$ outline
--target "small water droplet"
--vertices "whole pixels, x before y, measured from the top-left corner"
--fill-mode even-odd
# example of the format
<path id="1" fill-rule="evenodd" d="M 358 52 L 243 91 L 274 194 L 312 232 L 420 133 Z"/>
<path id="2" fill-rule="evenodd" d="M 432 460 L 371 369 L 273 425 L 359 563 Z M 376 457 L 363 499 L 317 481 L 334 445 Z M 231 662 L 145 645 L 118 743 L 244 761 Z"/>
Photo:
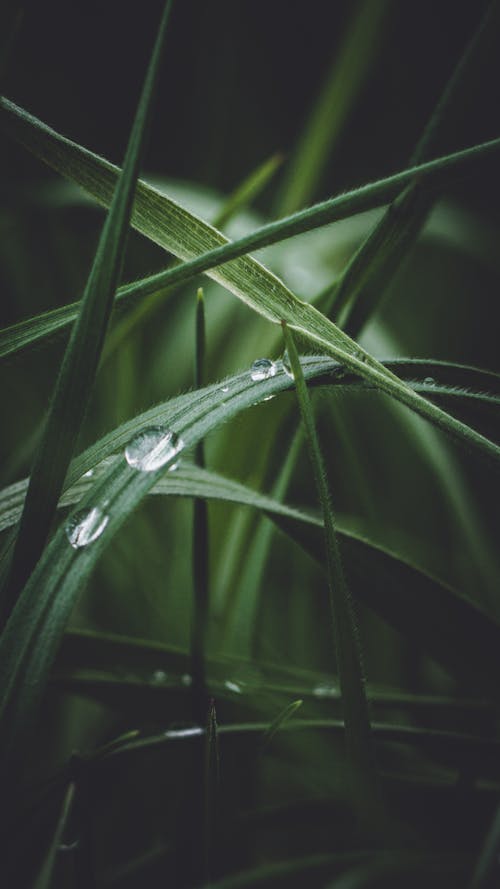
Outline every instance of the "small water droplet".
<path id="1" fill-rule="evenodd" d="M 168 678 L 168 674 L 164 671 L 160 669 L 153 671 L 152 678 L 153 684 L 159 685 L 164 684 Z"/>
<path id="2" fill-rule="evenodd" d="M 338 691 L 336 686 L 332 684 L 328 683 L 320 683 L 314 687 L 312 692 L 315 697 L 324 698 L 332 698 L 338 696 Z"/>
<path id="3" fill-rule="evenodd" d="M 188 687 L 192 685 L 192 677 L 191 675 L 186 673 L 181 676 L 181 682 L 184 686 Z"/>
<path id="4" fill-rule="evenodd" d="M 287 350 L 285 350 L 282 357 L 282 363 L 284 372 L 292 379 L 294 379 L 294 375 L 292 369 L 290 360 L 289 355 Z"/>
<path id="5" fill-rule="evenodd" d="M 230 387 L 228 386 L 224 386 L 222 387 L 221 388 L 221 392 L 226 393 L 228 393 Z"/>
<path id="6" fill-rule="evenodd" d="M 174 432 L 168 430 L 161 426 L 151 426 L 141 431 L 130 441 L 125 450 L 125 457 L 129 465 L 137 470 L 149 472 L 159 469 L 181 451 L 184 446 L 183 440 Z"/>
<path id="7" fill-rule="evenodd" d="M 274 377 L 277 373 L 277 369 L 275 363 L 269 359 L 265 358 L 261 358 L 254 361 L 250 369 L 250 373 L 252 381 L 260 381 Z"/>
<path id="8" fill-rule="evenodd" d="M 262 399 L 263 402 L 266 402 L 274 399 L 275 397 L 275 395 L 269 395 Z"/>
<path id="9" fill-rule="evenodd" d="M 200 736 L 204 734 L 204 729 L 200 727 L 191 727 L 187 728 L 179 729 L 174 729 L 168 730 L 164 732 L 164 736 L 171 739 L 179 739 L 183 738 L 190 737 Z"/>
<path id="10" fill-rule="evenodd" d="M 69 843 L 60 843 L 58 847 L 58 852 L 63 853 L 69 853 L 75 851 L 79 846 L 79 838 Z"/>
<path id="11" fill-rule="evenodd" d="M 94 469 L 89 469 L 88 471 L 83 474 L 83 478 L 89 478 L 93 476 L 94 474 Z"/>
<path id="12" fill-rule="evenodd" d="M 423 382 L 427 385 L 435 385 L 436 380 L 432 377 L 428 376 L 429 377 L 425 377 Z"/>
<path id="13" fill-rule="evenodd" d="M 105 514 L 97 506 L 92 508 L 81 510 L 70 517 L 65 527 L 65 531 L 71 546 L 75 549 L 83 547 L 96 540 L 102 533 L 107 525 L 109 520 L 109 516 Z"/>
<path id="14" fill-rule="evenodd" d="M 243 694 L 243 690 L 240 684 L 230 680 L 225 680 L 224 683 L 225 688 L 237 694 Z"/>

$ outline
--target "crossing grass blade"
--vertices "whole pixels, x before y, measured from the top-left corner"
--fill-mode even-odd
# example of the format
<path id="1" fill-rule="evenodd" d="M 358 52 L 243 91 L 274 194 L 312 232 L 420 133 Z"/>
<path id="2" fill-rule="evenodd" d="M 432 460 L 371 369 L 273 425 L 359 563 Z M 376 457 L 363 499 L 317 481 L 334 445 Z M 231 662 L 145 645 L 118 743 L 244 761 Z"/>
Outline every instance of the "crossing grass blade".
<path id="1" fill-rule="evenodd" d="M 123 170 L 119 178 L 89 277 L 75 326 L 64 357 L 52 398 L 41 442 L 37 450 L 22 515 L 3 603 L 5 620 L 38 559 L 46 541 L 91 392 L 104 340 L 122 264 L 136 184 L 148 129 L 171 5 L 170 0 L 165 7 L 128 145 Z"/>
<path id="2" fill-rule="evenodd" d="M 342 697 L 345 728 L 346 748 L 353 770 L 362 777 L 362 781 L 375 788 L 376 784 L 375 761 L 370 728 L 370 719 L 366 697 L 364 672 L 360 639 L 354 607 L 345 577 L 336 531 L 327 478 L 316 430 L 314 418 L 308 392 L 293 336 L 284 322 L 283 332 L 291 369 L 293 375 L 312 468 L 323 516 L 325 539 L 327 573 L 330 602 L 330 613 L 333 631 L 335 653 Z"/>
<path id="3" fill-rule="evenodd" d="M 300 699 L 291 702 L 279 713 L 265 732 L 261 742 L 261 751 L 263 752 L 270 744 L 276 734 L 292 717 L 302 705 L 303 701 Z"/>

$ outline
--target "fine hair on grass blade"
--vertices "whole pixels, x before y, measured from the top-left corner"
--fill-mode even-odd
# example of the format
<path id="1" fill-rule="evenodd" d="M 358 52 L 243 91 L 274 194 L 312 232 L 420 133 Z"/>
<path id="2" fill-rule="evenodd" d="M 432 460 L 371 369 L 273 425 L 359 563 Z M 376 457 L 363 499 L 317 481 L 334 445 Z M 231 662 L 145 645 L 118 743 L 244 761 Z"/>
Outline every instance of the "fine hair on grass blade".
<path id="1" fill-rule="evenodd" d="M 170 0 L 165 7 L 130 137 L 123 168 L 102 233 L 74 329 L 66 350 L 50 406 L 42 438 L 36 453 L 28 490 L 12 559 L 2 611 L 3 621 L 8 617 L 25 582 L 37 561 L 46 541 L 91 392 L 104 340 L 122 264 L 136 184 L 148 129 L 171 5 Z"/>
<path id="2" fill-rule="evenodd" d="M 192 670 L 195 716 L 202 724 L 207 711 L 207 700 L 205 673 L 205 655 L 209 606 L 209 547 L 208 508 L 206 499 L 195 498 L 193 505 L 193 539 L 192 546 L 193 576 L 192 629 Z M 197 290 L 195 324 L 195 385 L 198 390 L 204 385 L 206 340 L 205 321 L 205 308 L 203 288 Z M 201 438 L 195 448 L 195 463 L 203 470 L 205 466 L 204 442 Z"/>
<path id="3" fill-rule="evenodd" d="M 283 332 L 291 371 L 293 375 L 302 419 L 304 424 L 309 453 L 324 520 L 326 557 L 331 617 L 344 716 L 346 747 L 351 766 L 361 783 L 368 782 L 373 792 L 377 784 L 375 761 L 371 731 L 359 634 L 354 607 L 346 581 L 334 523 L 333 513 L 323 460 L 320 450 L 313 414 L 293 335 L 283 321 Z"/>

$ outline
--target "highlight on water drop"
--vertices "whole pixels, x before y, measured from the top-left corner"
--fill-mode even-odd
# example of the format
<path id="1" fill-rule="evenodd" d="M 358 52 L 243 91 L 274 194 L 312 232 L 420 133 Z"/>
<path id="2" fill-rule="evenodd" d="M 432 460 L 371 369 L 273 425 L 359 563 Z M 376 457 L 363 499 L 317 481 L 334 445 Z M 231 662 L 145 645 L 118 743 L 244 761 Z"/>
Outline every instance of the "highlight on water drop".
<path id="1" fill-rule="evenodd" d="M 275 364 L 272 360 L 265 358 L 259 358 L 254 361 L 250 369 L 250 373 L 252 381 L 262 381 L 274 377 L 278 371 Z"/>
<path id="2" fill-rule="evenodd" d="M 143 430 L 131 439 L 125 449 L 125 458 L 129 466 L 140 471 L 150 472 L 159 469 L 164 466 L 178 454 L 184 447 L 184 442 L 176 433 L 161 426 L 152 426 Z M 172 468 L 177 468 L 178 462 L 177 460 Z"/>
<path id="3" fill-rule="evenodd" d="M 86 546 L 100 537 L 109 521 L 109 515 L 105 514 L 99 507 L 92 507 L 77 512 L 70 517 L 65 527 L 66 535 L 71 545 L 75 550 Z"/>

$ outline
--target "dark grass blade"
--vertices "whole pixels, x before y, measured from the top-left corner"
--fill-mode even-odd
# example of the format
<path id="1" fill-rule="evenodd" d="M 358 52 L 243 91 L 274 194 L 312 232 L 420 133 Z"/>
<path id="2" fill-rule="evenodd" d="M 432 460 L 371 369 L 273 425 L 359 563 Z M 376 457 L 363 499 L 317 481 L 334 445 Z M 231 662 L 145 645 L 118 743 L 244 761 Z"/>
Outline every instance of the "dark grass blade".
<path id="1" fill-rule="evenodd" d="M 353 770 L 360 775 L 362 781 L 376 787 L 375 762 L 371 734 L 360 639 L 354 607 L 346 581 L 337 537 L 327 478 L 316 430 L 310 399 L 293 337 L 287 326 L 283 322 L 283 333 L 294 379 L 300 411 L 305 430 L 309 454 L 323 515 L 325 538 L 327 572 L 336 659 L 341 691 L 345 726 L 346 748 Z"/>
<path id="2" fill-rule="evenodd" d="M 335 318 L 350 335 L 357 338 L 368 320 L 382 301 L 392 279 L 413 246 L 440 194 L 439 190 L 429 190 L 425 184 L 417 180 L 409 185 L 399 197 L 391 204 L 378 224 L 350 261 L 338 284 L 334 298 Z M 485 59 L 497 50 L 495 39 L 498 35 L 500 6 L 495 0 L 489 7 L 476 32 L 458 63 L 412 154 L 410 165 L 421 163 L 442 149 L 443 137 L 454 128 L 457 119 L 461 119 L 474 102 L 481 98 L 481 81 L 479 75 L 485 68 Z"/>
<path id="3" fill-rule="evenodd" d="M 209 609 L 209 538 L 208 509 L 206 499 L 195 498 L 193 505 L 193 543 L 192 548 L 193 570 L 193 599 L 191 652 L 192 650 L 192 670 L 195 713 L 202 724 L 207 710 L 208 698 L 206 689 L 205 668 L 205 655 Z M 195 385 L 198 390 L 204 385 L 206 340 L 204 299 L 202 287 L 197 292 L 195 327 Z M 196 463 L 201 469 L 205 469 L 204 441 L 200 440 L 196 446 L 195 457 Z"/>
<path id="4" fill-rule="evenodd" d="M 41 442 L 37 450 L 14 551 L 4 606 L 3 619 L 8 616 L 22 587 L 37 561 L 47 538 L 93 385 L 118 282 L 125 248 L 136 183 L 148 129 L 171 5 L 169 0 L 164 11 L 129 142 L 124 165 L 102 233 L 77 320 L 65 354 L 49 410 Z"/>
<path id="5" fill-rule="evenodd" d="M 74 783 L 70 783 L 66 791 L 63 799 L 59 818 L 57 822 L 54 834 L 41 867 L 33 884 L 32 889 L 51 889 L 54 884 L 54 872 L 57 856 L 71 810 L 75 793 L 75 787 Z"/>
<path id="6" fill-rule="evenodd" d="M 214 849 L 217 837 L 218 819 L 218 809 L 220 770 L 220 759 L 215 699 L 209 701 L 205 735 L 204 805 L 203 859 L 204 865 L 204 884 L 209 885 L 213 867 Z"/>

